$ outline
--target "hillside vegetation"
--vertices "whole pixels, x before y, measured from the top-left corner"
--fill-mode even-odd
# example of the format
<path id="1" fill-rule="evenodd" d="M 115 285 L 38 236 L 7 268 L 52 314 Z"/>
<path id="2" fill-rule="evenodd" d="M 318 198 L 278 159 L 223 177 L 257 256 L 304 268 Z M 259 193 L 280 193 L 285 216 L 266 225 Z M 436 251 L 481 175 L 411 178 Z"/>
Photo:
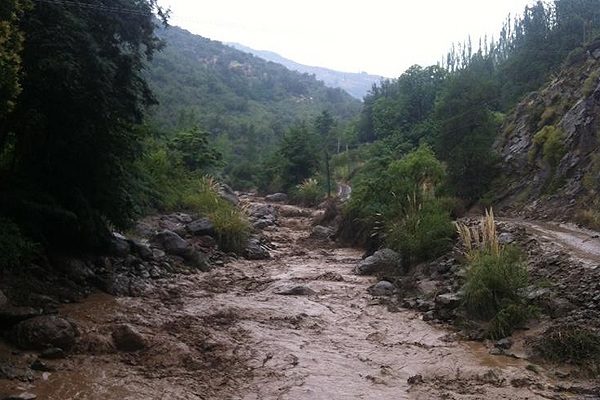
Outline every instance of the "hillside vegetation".
<path id="1" fill-rule="evenodd" d="M 356 73 L 348 72 L 343 72 L 321 67 L 304 65 L 288 59 L 270 51 L 256 50 L 237 43 L 227 43 L 231 46 L 244 52 L 252 54 L 265 60 L 280 64 L 291 70 L 314 75 L 316 79 L 322 81 L 329 87 L 342 89 L 358 99 L 363 99 L 375 84 L 379 84 L 384 77 L 363 72 Z"/>

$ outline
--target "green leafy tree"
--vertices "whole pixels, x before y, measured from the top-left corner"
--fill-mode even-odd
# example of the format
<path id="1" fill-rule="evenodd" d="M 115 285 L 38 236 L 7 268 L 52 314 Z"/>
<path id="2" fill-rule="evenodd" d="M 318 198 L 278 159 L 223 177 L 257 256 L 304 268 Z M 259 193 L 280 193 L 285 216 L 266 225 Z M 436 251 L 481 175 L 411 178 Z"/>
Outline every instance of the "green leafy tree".
<path id="1" fill-rule="evenodd" d="M 279 151 L 280 170 L 281 184 L 284 191 L 288 192 L 306 179 L 311 177 L 319 169 L 319 159 L 314 136 L 310 132 L 308 128 L 304 125 L 300 125 L 290 129 L 290 130 L 282 139 Z"/>
<path id="2" fill-rule="evenodd" d="M 19 80 L 19 75 L 21 68 L 21 53 L 24 36 L 19 23 L 23 15 L 32 5 L 29 0 L 3 0 L 0 4 L 0 123 L 5 119 L 7 114 L 14 108 L 14 100 L 21 91 Z M 3 137 L 5 130 L 0 128 L 0 144 L 4 141 Z"/>
<path id="3" fill-rule="evenodd" d="M 126 226 L 136 214 L 136 197 L 132 164 L 141 149 L 140 142 L 141 131 L 135 127 L 143 120 L 145 107 L 156 102 L 144 78 L 145 66 L 162 44 L 153 33 L 156 25 L 155 11 L 164 16 L 154 0 L 97 0 L 94 8 L 71 5 L 45 4 L 26 13 L 20 24 L 26 39 L 22 55 L 22 92 L 17 105 L 7 119 L 7 130 L 14 133 L 13 161 L 9 169 L 1 172 L 0 191 L 3 211 L 11 213 L 19 223 L 25 224 L 41 238 L 56 244 L 99 246 L 106 235 L 107 221 L 119 227 Z M 8 145 L 4 139 L 0 144 L 0 151 Z M 112 12 L 105 12 L 101 7 L 110 8 Z"/>
<path id="4" fill-rule="evenodd" d="M 327 190 L 327 196 L 331 198 L 331 175 L 330 166 L 331 152 L 330 148 L 332 143 L 332 131 L 335 125 L 335 122 L 332 116 L 327 111 L 323 111 L 315 120 L 314 125 L 315 130 L 321 141 L 321 144 L 323 151 L 325 166 L 325 170 Z"/>

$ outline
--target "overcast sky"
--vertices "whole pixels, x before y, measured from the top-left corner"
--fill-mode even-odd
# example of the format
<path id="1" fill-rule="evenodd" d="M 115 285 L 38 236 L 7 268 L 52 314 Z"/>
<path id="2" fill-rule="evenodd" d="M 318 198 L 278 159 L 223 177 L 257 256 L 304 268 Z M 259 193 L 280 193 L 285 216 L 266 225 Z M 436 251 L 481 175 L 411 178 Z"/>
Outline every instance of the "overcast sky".
<path id="1" fill-rule="evenodd" d="M 397 77 L 412 64 L 430 65 L 438 62 L 454 42 L 464 41 L 470 33 L 475 47 L 479 37 L 485 34 L 497 35 L 507 14 L 521 13 L 530 0 L 364 0 L 360 1 L 344 0 L 305 0 L 301 1 L 269 0 L 218 0 L 208 1 L 186 0 L 158 0 L 164 6 L 170 6 L 172 11 L 171 23 L 208 38 L 225 42 L 236 42 L 258 50 L 269 50 L 299 63 L 352 72 L 364 71 L 389 77 Z"/>

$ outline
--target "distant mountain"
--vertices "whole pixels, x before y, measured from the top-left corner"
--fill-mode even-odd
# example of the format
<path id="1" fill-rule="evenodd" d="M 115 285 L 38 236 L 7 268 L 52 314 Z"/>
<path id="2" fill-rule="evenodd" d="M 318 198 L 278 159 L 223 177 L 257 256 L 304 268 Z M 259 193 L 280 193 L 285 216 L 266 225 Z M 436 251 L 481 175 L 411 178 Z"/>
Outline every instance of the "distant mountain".
<path id="1" fill-rule="evenodd" d="M 380 82 L 385 77 L 367 74 L 366 72 L 354 73 L 337 71 L 325 68 L 304 65 L 285 58 L 275 53 L 269 51 L 255 50 L 246 46 L 236 43 L 227 43 L 228 45 L 244 52 L 252 54 L 265 60 L 280 64 L 291 70 L 303 73 L 314 74 L 317 79 L 322 81 L 329 87 L 343 89 L 356 98 L 362 99 L 372 87 L 375 84 Z"/>
<path id="2" fill-rule="evenodd" d="M 292 71 L 279 64 L 267 61 L 218 42 L 196 35 L 177 27 L 170 27 L 156 32 L 166 43 L 166 47 L 155 55 L 148 69 L 147 81 L 160 104 L 153 109 L 152 121 L 166 131 L 197 126 L 211 134 L 211 140 L 222 154 L 227 167 L 225 173 L 232 174 L 234 167 L 240 176 L 259 166 L 259 161 L 278 145 L 279 140 L 293 125 L 304 122 L 309 123 L 323 111 L 327 111 L 342 123 L 357 115 L 362 106 L 361 102 L 341 89 L 328 87 L 312 75 Z M 252 178 L 244 177 L 248 182 Z"/>

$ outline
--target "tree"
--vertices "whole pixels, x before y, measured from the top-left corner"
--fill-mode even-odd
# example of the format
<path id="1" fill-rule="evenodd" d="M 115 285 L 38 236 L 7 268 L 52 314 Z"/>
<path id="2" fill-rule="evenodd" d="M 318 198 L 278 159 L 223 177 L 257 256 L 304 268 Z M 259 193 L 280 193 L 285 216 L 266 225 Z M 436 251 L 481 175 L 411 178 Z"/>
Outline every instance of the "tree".
<path id="1" fill-rule="evenodd" d="M 3 0 L 0 6 L 0 123 L 14 107 L 14 101 L 20 92 L 19 75 L 21 67 L 21 59 L 20 54 L 24 37 L 22 32 L 19 26 L 19 22 L 26 10 L 30 9 L 31 5 L 30 0 Z"/>
<path id="2" fill-rule="evenodd" d="M 439 128 L 436 149 L 439 158 L 447 163 L 450 177 L 450 182 L 457 195 L 471 201 L 475 200 L 487 187 L 493 176 L 493 170 L 494 158 L 492 152 L 492 144 L 498 127 L 490 110 L 494 108 L 498 95 L 498 89 L 492 78 L 492 67 L 490 61 L 481 58 L 468 68 L 458 73 L 450 79 L 445 89 L 441 95 L 436 110 L 436 117 Z"/>
<path id="3" fill-rule="evenodd" d="M 140 130 L 135 127 L 143 120 L 145 107 L 156 102 L 143 76 L 145 66 L 162 44 L 153 33 L 157 22 L 154 13 L 164 16 L 155 0 L 97 0 L 93 8 L 69 4 L 46 4 L 34 8 L 23 16 L 21 26 L 25 39 L 22 60 L 24 76 L 19 102 L 7 119 L 7 130 L 14 133 L 13 162 L 0 181 L 4 212 L 11 213 L 44 240 L 73 245 L 100 246 L 106 236 L 107 221 L 121 228 L 134 218 L 136 206 L 134 186 L 131 181 L 132 164 L 140 150 Z M 1 140 L 0 151 L 7 149 L 7 140 Z"/>
<path id="4" fill-rule="evenodd" d="M 314 139 L 305 125 L 300 125 L 290 129 L 288 133 L 282 138 L 279 151 L 280 171 L 280 177 L 283 190 L 288 191 L 304 180 L 311 177 L 314 173 L 318 171 L 319 163 Z"/>
<path id="5" fill-rule="evenodd" d="M 331 184 L 330 161 L 331 154 L 329 148 L 331 144 L 332 136 L 332 130 L 335 125 L 335 121 L 328 111 L 323 111 L 315 120 L 314 125 L 315 131 L 320 137 L 324 155 L 327 192 L 327 196 L 331 198 Z"/>

